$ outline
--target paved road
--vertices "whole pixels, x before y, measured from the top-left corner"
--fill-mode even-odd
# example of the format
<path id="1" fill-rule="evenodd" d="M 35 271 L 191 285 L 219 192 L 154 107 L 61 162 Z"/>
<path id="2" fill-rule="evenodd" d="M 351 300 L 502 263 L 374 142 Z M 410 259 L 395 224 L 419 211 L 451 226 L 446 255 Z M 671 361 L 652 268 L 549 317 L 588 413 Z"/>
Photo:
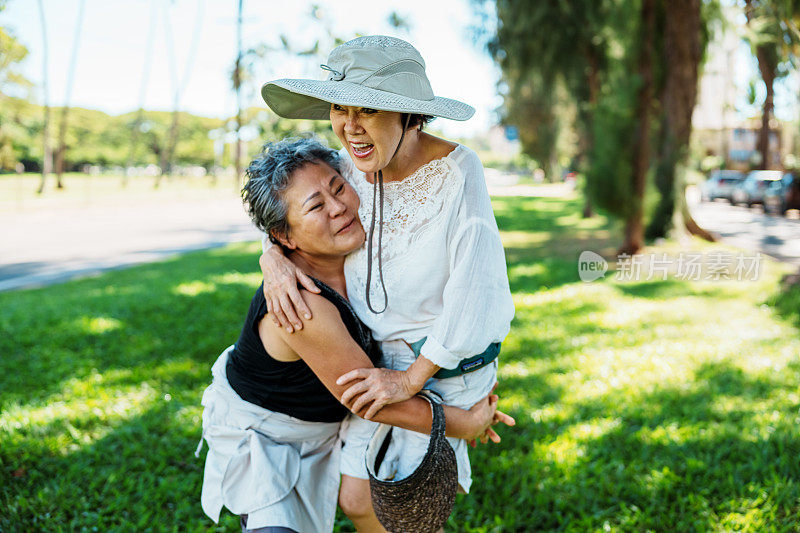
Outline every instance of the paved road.
<path id="1" fill-rule="evenodd" d="M 800 220 L 765 214 L 759 207 L 749 208 L 741 206 L 732 206 L 724 201 L 700 202 L 696 195 L 689 194 L 690 211 L 699 225 L 720 237 L 722 241 L 748 251 L 759 251 L 780 260 L 800 267 Z"/>
<path id="2" fill-rule="evenodd" d="M 174 199 L 136 200 L 129 204 L 118 202 L 113 205 L 58 207 L 25 212 L 0 214 L 0 291 L 40 286 L 94 274 L 107 270 L 158 260 L 183 252 L 219 246 L 232 242 L 259 240 L 260 235 L 247 218 L 238 197 L 231 193 L 179 201 Z M 767 215 L 758 210 L 731 206 L 725 203 L 701 203 L 690 194 L 691 211 L 700 225 L 719 235 L 724 241 L 749 251 L 759 251 L 800 266 L 800 221 Z M 515 177 L 487 172 L 490 192 L 496 194 L 563 196 L 571 190 L 562 184 L 540 187 L 515 185 Z"/>
<path id="3" fill-rule="evenodd" d="M 261 240 L 261 235 L 250 223 L 243 209 L 241 201 L 232 191 L 194 191 L 194 194 L 158 196 L 117 195 L 112 198 L 87 200 L 83 205 L 37 200 L 35 208 L 9 213 L 0 213 L 0 291 L 35 287 L 97 274 L 104 271 L 154 261 L 187 251 L 221 246 L 231 242 Z M 519 177 L 487 168 L 487 181 L 492 194 L 525 194 L 558 196 L 570 193 L 570 189 L 561 185 L 538 187 L 516 185 Z"/>
<path id="4" fill-rule="evenodd" d="M 0 215 L 0 291 L 40 286 L 95 274 L 103 271 L 162 259 L 182 252 L 219 246 L 232 242 L 261 239 L 259 233 L 250 223 L 238 198 L 232 194 L 182 201 L 169 200 L 137 201 L 134 206 L 125 204 L 58 208 Z"/>

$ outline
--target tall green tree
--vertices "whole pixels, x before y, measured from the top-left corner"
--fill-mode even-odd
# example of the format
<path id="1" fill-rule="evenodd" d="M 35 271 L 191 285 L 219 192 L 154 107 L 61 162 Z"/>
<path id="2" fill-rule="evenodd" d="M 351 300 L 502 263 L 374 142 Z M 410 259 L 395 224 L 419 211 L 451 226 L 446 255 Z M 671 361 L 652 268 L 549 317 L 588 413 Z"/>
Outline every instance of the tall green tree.
<path id="1" fill-rule="evenodd" d="M 660 111 L 657 160 L 654 174 L 656 187 L 659 193 L 659 199 L 646 231 L 647 238 L 664 237 L 673 228 L 688 231 L 708 239 L 713 238 L 693 221 L 685 201 L 685 167 L 692 128 L 692 116 L 697 100 L 700 63 L 708 41 L 708 28 L 711 20 L 719 18 L 718 5 L 712 2 L 697 0 L 672 0 L 664 3 L 662 42 L 659 53 L 662 70 L 660 96 Z"/>
<path id="2" fill-rule="evenodd" d="M 602 80 L 608 65 L 610 37 L 609 22 L 618 8 L 620 0 L 579 0 L 567 2 L 520 2 L 512 0 L 496 0 L 497 33 L 488 42 L 489 51 L 502 68 L 503 76 L 502 83 L 506 88 L 503 110 L 504 121 L 517 127 L 525 153 L 547 166 L 551 175 L 556 172 L 560 139 L 566 129 L 574 129 L 578 136 L 577 157 L 582 171 L 589 168 L 593 142 L 593 117 L 598 101 Z M 575 113 L 569 112 L 569 102 L 574 104 Z"/>
<path id="3" fill-rule="evenodd" d="M 625 221 L 625 236 L 621 251 L 634 254 L 644 243 L 644 190 L 650 164 L 652 117 L 657 70 L 656 39 L 658 2 L 654 0 L 611 0 L 552 2 L 516 2 L 512 0 L 496 0 L 498 24 L 496 37 L 488 43 L 490 51 L 501 66 L 505 85 L 504 120 L 519 127 L 524 150 L 535 159 L 546 162 L 557 152 L 559 132 L 572 127 L 578 134 L 578 160 L 587 177 L 586 194 L 599 207 Z M 571 106 L 578 110 L 571 118 L 566 111 Z"/>
<path id="4" fill-rule="evenodd" d="M 161 173 L 157 176 L 154 186 L 158 187 L 163 176 L 170 173 L 172 167 L 177 144 L 179 137 L 180 101 L 190 80 L 194 65 L 203 23 L 204 9 L 204 0 L 200 0 L 197 5 L 195 20 L 190 46 L 182 76 L 178 77 L 170 19 L 167 4 L 164 4 L 165 31 L 173 92 L 172 120 L 167 138 L 161 152 L 160 161 Z"/>
<path id="5" fill-rule="evenodd" d="M 11 94 L 27 94 L 32 86 L 31 82 L 24 77 L 19 67 L 28 55 L 28 49 L 18 40 L 10 29 L 0 27 L 0 107 L 5 111 L 12 111 L 16 99 L 10 97 Z M 13 116 L 3 116 L 0 120 L 0 170 L 11 170 L 15 168 L 18 162 L 14 149 L 13 138 L 13 129 L 16 121 Z M 0 11 L 4 9 L 4 4 L 0 2 Z"/>
<path id="6" fill-rule="evenodd" d="M 37 190 L 37 194 L 43 194 L 47 178 L 52 169 L 53 160 L 49 136 L 50 118 L 49 93 L 49 49 L 47 37 L 45 12 L 43 4 L 43 0 L 38 0 L 43 47 L 42 51 L 43 59 L 43 74 L 42 85 L 44 109 L 44 115 L 42 133 L 43 156 L 42 159 L 40 184 Z M 63 184 L 58 181 L 57 188 L 63 188 Z"/>
<path id="7" fill-rule="evenodd" d="M 61 111 L 55 158 L 55 168 L 59 189 L 62 185 L 62 178 L 65 168 L 65 153 L 67 149 L 67 145 L 65 140 L 69 116 L 71 94 L 74 81 L 80 38 L 82 33 L 81 29 L 83 21 L 83 17 L 85 4 L 85 0 L 80 0 L 76 22 L 76 26 L 72 52 L 67 74 L 67 80 L 65 100 Z"/>
<path id="8" fill-rule="evenodd" d="M 394 30 L 408 34 L 412 27 L 411 23 L 407 17 L 403 15 L 396 11 L 391 11 L 387 18 L 387 22 Z"/>
<path id="9" fill-rule="evenodd" d="M 757 61 L 760 75 L 765 87 L 765 96 L 762 106 L 761 126 L 758 137 L 757 146 L 760 157 L 758 168 L 765 169 L 770 168 L 770 124 L 772 120 L 774 109 L 774 89 L 775 81 L 786 74 L 781 56 L 784 30 L 780 24 L 780 19 L 775 16 L 776 3 L 768 0 L 745 0 L 745 12 L 748 30 L 747 37 Z"/>
<path id="10" fill-rule="evenodd" d="M 655 92 L 658 71 L 656 51 L 658 20 L 658 0 L 628 1 L 624 15 L 608 22 L 615 35 L 615 44 L 622 52 L 614 57 L 603 85 L 594 122 L 595 143 L 593 147 L 592 162 L 588 172 L 587 187 L 590 195 L 599 208 L 623 221 L 623 242 L 618 252 L 632 255 L 639 252 L 644 245 L 644 194 L 652 158 L 652 136 L 654 128 Z"/>
<path id="11" fill-rule="evenodd" d="M 692 232 L 703 234 L 681 202 L 683 192 L 681 166 L 685 161 L 697 91 L 698 71 L 706 41 L 708 12 L 716 0 L 615 0 L 548 2 L 520 2 L 497 0 L 498 29 L 489 49 L 501 67 L 506 88 L 504 106 L 505 120 L 519 125 L 524 150 L 539 161 L 556 151 L 558 132 L 573 127 L 578 134 L 578 158 L 586 175 L 586 195 L 597 207 L 625 221 L 621 252 L 634 254 L 644 246 L 646 218 L 644 196 L 652 175 L 662 197 L 647 229 L 650 236 L 664 235 L 676 217 Z M 572 105 L 577 111 L 572 118 L 568 111 Z M 530 31 L 546 27 L 555 31 Z"/>
<path id="12" fill-rule="evenodd" d="M 243 0 L 237 0 L 237 21 L 236 25 L 237 53 L 232 77 L 233 87 L 235 92 L 237 105 L 235 149 L 235 153 L 234 157 L 235 161 L 235 185 L 238 190 L 241 186 L 242 174 L 242 165 L 241 161 L 242 151 L 241 140 L 242 118 L 242 93 L 243 71 L 242 26 L 243 4 Z"/>
<path id="13" fill-rule="evenodd" d="M 761 126 L 758 137 L 757 146 L 760 156 L 759 168 L 770 168 L 772 160 L 769 139 L 772 120 L 774 115 L 774 88 L 776 81 L 800 67 L 800 0 L 745 0 L 744 7 L 747 20 L 747 30 L 745 37 L 751 46 L 752 52 L 758 63 L 759 73 L 765 88 L 765 96 L 762 106 Z"/>
<path id="14" fill-rule="evenodd" d="M 154 45 L 155 32 L 157 24 L 157 19 L 156 0 L 151 0 L 150 22 L 149 22 L 145 44 L 145 52 L 142 73 L 140 80 L 139 103 L 136 118 L 131 128 L 128 162 L 124 165 L 128 168 L 134 165 L 136 150 L 143 125 L 144 127 L 145 100 L 149 83 Z M 123 187 L 127 186 L 128 180 L 128 173 L 124 172 L 121 183 Z"/>

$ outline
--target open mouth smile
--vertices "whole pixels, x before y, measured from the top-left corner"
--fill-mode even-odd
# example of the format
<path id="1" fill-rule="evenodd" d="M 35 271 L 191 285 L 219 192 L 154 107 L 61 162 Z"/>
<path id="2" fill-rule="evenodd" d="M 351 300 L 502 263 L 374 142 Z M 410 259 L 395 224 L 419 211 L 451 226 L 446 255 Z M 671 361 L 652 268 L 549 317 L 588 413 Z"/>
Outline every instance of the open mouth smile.
<path id="1" fill-rule="evenodd" d="M 361 142 L 355 142 L 351 141 L 350 144 L 353 153 L 355 157 L 362 158 L 368 157 L 374 150 L 374 145 L 369 143 Z"/>

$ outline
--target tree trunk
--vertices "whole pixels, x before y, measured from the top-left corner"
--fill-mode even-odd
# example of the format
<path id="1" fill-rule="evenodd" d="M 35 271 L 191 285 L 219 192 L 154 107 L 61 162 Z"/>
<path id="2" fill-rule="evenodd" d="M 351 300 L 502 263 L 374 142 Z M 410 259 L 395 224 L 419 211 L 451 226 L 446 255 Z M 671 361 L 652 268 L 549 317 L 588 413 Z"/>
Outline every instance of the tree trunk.
<path id="1" fill-rule="evenodd" d="M 761 161 L 759 169 L 769 169 L 771 165 L 770 154 L 770 124 L 774 106 L 774 85 L 776 65 L 771 61 L 770 55 L 764 46 L 757 47 L 757 57 L 760 72 L 766 88 L 766 96 L 763 104 L 761 126 L 758 139 L 758 151 L 761 156 Z"/>
<path id="2" fill-rule="evenodd" d="M 584 116 L 585 140 L 585 146 L 583 153 L 586 160 L 584 171 L 591 162 L 589 158 L 594 142 L 593 134 L 594 128 L 593 119 L 600 92 L 600 70 L 598 57 L 596 52 L 590 49 L 585 53 L 588 65 L 587 84 L 589 91 L 588 109 L 583 111 Z M 585 199 L 582 214 L 582 218 L 589 218 L 593 216 L 593 210 L 590 196 L 587 191 L 584 191 Z"/>
<path id="3" fill-rule="evenodd" d="M 766 89 L 766 95 L 762 110 L 762 119 L 757 144 L 757 149 L 761 157 L 758 169 L 768 169 L 770 165 L 769 148 L 770 121 L 773 110 L 774 84 L 777 67 L 777 59 L 770 45 L 756 45 L 756 56 L 760 73 Z M 748 24 L 755 20 L 755 7 L 752 0 L 745 0 L 745 12 Z"/>
<path id="4" fill-rule="evenodd" d="M 47 102 L 44 106 L 44 120 L 42 133 L 43 139 L 43 156 L 40 185 L 36 193 L 41 195 L 44 191 L 47 177 L 52 170 L 53 158 L 49 138 L 50 108 Z"/>
<path id="5" fill-rule="evenodd" d="M 61 117 L 58 134 L 57 149 L 55 155 L 55 166 L 57 189 L 64 189 L 62 179 L 64 171 L 66 146 L 65 140 L 69 110 L 67 103 L 65 101 L 65 104 L 61 111 Z"/>
<path id="6" fill-rule="evenodd" d="M 663 106 L 661 143 L 655 181 L 661 197 L 652 221 L 647 230 L 648 238 L 665 237 L 672 228 L 681 231 L 684 227 L 693 234 L 698 227 L 691 217 L 687 221 L 688 209 L 675 205 L 685 203 L 685 189 L 682 166 L 686 158 L 692 127 L 691 120 L 697 97 L 698 69 L 702 54 L 702 35 L 701 0 L 674 0 L 666 3 L 663 50 L 666 73 L 662 102 Z M 700 231 L 701 236 L 708 236 L 707 232 Z"/>
<path id="7" fill-rule="evenodd" d="M 43 2 L 39 0 L 40 21 L 41 25 L 43 41 L 43 89 L 44 119 L 42 132 L 43 140 L 43 155 L 40 184 L 37 190 L 37 194 L 41 195 L 44 190 L 48 174 L 52 171 L 52 156 L 49 139 L 50 109 L 49 104 L 48 81 L 48 47 L 45 16 Z"/>
<path id="8" fill-rule="evenodd" d="M 633 203 L 624 222 L 624 241 L 618 253 L 632 255 L 638 253 L 644 245 L 643 205 L 646 177 L 650 162 L 650 119 L 653 94 L 653 43 L 655 27 L 655 0 L 643 0 L 641 10 L 641 34 L 637 71 L 641 81 L 641 86 L 638 91 L 636 110 L 637 124 L 635 132 L 633 159 L 632 186 L 634 193 Z"/>
<path id="9" fill-rule="evenodd" d="M 72 52 L 67 78 L 67 83 L 65 99 L 63 104 L 59 129 L 56 157 L 56 165 L 57 189 L 63 189 L 62 177 L 65 170 L 66 142 L 66 136 L 70 106 L 71 94 L 76 66 L 82 26 L 85 0 L 81 0 L 78 12 Z"/>
<path id="10" fill-rule="evenodd" d="M 679 200 L 680 210 L 682 220 L 684 226 L 689 233 L 711 242 L 715 242 L 718 240 L 710 232 L 699 226 L 692 216 L 688 208 L 688 205 L 684 194 Z"/>
<path id="11" fill-rule="evenodd" d="M 135 152 L 144 118 L 144 109 L 140 107 L 133 125 L 131 133 L 131 139 L 127 161 L 126 168 L 123 174 L 121 185 L 124 189 L 128 184 L 128 171 L 133 167 L 135 160 Z"/>
<path id="12" fill-rule="evenodd" d="M 165 147 L 161 154 L 160 162 L 161 174 L 156 179 L 155 186 L 157 189 L 163 176 L 171 173 L 172 169 L 175 148 L 177 141 L 178 131 L 179 113 L 177 107 L 173 111 L 171 125 L 165 141 Z"/>
<path id="13" fill-rule="evenodd" d="M 241 178 L 242 170 L 241 157 L 242 153 L 240 136 L 242 123 L 241 75 L 242 61 L 242 22 L 243 0 L 238 0 L 237 29 L 237 55 L 234 73 L 234 85 L 236 93 L 237 107 L 236 137 L 234 150 L 235 168 L 235 185 L 238 190 L 241 186 Z"/>
<path id="14" fill-rule="evenodd" d="M 135 161 L 136 147 L 138 143 L 141 130 L 145 118 L 144 111 L 146 92 L 149 81 L 152 54 L 154 49 L 154 44 L 155 30 L 157 23 L 157 13 L 155 0 L 151 0 L 151 7 L 150 20 L 146 42 L 146 48 L 142 74 L 141 78 L 139 98 L 139 107 L 135 121 L 133 125 L 126 170 L 123 174 L 121 187 L 126 187 L 128 183 L 128 170 L 134 165 Z"/>
<path id="15" fill-rule="evenodd" d="M 588 218 L 592 217 L 594 213 L 593 210 L 591 201 L 589 195 L 585 194 L 584 204 L 582 210 L 582 218 Z"/>

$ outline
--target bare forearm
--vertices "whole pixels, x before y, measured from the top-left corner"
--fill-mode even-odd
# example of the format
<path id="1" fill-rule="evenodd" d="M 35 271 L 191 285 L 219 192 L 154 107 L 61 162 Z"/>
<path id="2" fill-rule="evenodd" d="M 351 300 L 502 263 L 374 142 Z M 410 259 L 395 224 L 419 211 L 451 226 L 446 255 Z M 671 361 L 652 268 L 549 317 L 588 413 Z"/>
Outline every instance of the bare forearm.
<path id="1" fill-rule="evenodd" d="M 431 406 L 425 399 L 414 397 L 408 400 L 383 407 L 372 420 L 425 434 L 430 434 L 432 419 Z M 476 428 L 470 412 L 459 408 L 443 405 L 446 422 L 446 435 L 455 438 L 470 438 L 474 435 Z M 363 415 L 366 409 L 357 414 Z"/>
<path id="2" fill-rule="evenodd" d="M 421 355 L 412 363 L 406 371 L 406 374 L 410 389 L 414 393 L 419 392 L 424 386 L 426 382 L 436 374 L 440 368 L 425 357 Z"/>

